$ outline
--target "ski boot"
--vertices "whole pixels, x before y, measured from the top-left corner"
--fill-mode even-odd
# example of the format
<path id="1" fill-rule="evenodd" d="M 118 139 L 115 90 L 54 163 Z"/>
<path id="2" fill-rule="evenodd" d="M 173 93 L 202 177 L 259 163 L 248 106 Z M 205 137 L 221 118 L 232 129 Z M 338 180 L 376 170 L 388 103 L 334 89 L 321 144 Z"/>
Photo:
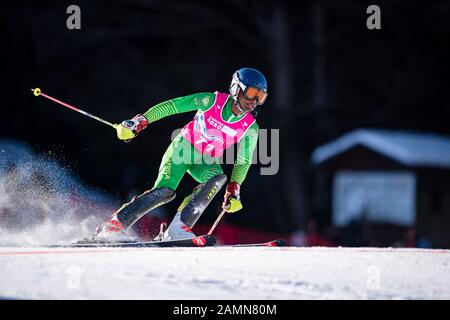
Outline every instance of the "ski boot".
<path id="1" fill-rule="evenodd" d="M 177 213 L 173 219 L 169 226 L 164 232 L 161 241 L 175 240 L 186 239 L 191 239 L 196 237 L 196 236 L 188 226 L 181 221 L 181 213 Z"/>
<path id="2" fill-rule="evenodd" d="M 161 224 L 159 235 L 154 239 L 162 241 L 185 239 L 191 239 L 197 237 L 191 230 L 203 212 L 214 197 L 225 183 L 226 179 L 226 175 L 216 175 L 206 182 L 197 186 L 189 196 L 185 197 L 177 210 L 177 212 L 168 228 L 166 224 L 165 225 Z"/>
<path id="3" fill-rule="evenodd" d="M 97 240 L 108 241 L 130 241 L 135 240 L 128 235 L 124 229 L 125 229 L 124 225 L 118 220 L 117 216 L 113 216 L 113 217 L 105 222 L 101 225 L 97 227 L 94 235 L 93 239 Z"/>

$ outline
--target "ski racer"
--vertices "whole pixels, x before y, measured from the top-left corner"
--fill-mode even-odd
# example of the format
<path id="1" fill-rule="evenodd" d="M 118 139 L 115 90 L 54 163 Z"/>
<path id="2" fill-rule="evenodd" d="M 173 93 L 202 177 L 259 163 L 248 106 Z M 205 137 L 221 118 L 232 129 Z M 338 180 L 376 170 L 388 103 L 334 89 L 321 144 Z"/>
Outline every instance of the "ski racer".
<path id="1" fill-rule="evenodd" d="M 255 108 L 265 102 L 267 97 L 267 81 L 262 73 L 252 68 L 241 68 L 233 74 L 228 93 L 197 93 L 162 102 L 150 108 L 143 114 L 139 114 L 129 120 L 125 120 L 116 128 L 118 138 L 127 142 L 136 137 L 151 124 L 168 116 L 186 112 L 196 111 L 194 119 L 185 126 L 168 147 L 162 159 L 157 178 L 152 189 L 145 192 L 126 203 L 105 222 L 96 229 L 94 239 L 111 239 L 126 234 L 126 230 L 143 216 L 155 208 L 175 199 L 177 187 L 187 171 L 199 184 L 182 202 L 168 228 L 166 224 L 161 224 L 160 234 L 154 239 L 164 241 L 191 238 L 195 237 L 191 229 L 212 199 L 225 184 L 227 179 L 219 162 L 224 150 L 234 144 L 238 143 L 237 157 L 232 170 L 230 182 L 227 184 L 222 207 L 227 212 L 235 212 L 241 209 L 240 188 L 246 176 L 252 161 L 253 152 L 257 144 L 259 128 L 255 118 L 257 114 Z"/>

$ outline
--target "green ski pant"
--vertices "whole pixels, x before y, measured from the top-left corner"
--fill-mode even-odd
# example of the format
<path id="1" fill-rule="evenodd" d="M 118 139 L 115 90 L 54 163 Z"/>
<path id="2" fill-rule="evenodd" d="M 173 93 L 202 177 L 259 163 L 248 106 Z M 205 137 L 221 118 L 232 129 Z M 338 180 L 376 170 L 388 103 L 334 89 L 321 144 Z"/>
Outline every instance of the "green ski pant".
<path id="1" fill-rule="evenodd" d="M 171 143 L 163 156 L 158 175 L 153 188 L 167 187 L 175 191 L 184 175 L 187 171 L 198 183 L 205 183 L 212 177 L 219 174 L 223 174 L 223 169 L 219 163 L 219 159 L 204 155 L 197 151 L 193 145 L 183 138 L 180 133 Z"/>

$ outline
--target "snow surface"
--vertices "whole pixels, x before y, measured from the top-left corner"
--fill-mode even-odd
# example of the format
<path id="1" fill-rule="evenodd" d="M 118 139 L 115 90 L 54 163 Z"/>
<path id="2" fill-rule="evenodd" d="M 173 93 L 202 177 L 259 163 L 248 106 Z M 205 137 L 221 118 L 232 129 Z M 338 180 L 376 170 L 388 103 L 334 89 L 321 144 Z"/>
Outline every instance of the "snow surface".
<path id="1" fill-rule="evenodd" d="M 65 249 L 2 247 L 0 253 L 0 298 L 12 299 L 191 299 L 195 300 L 238 299 L 276 300 L 281 299 L 450 299 L 450 250 L 351 248 L 300 248 L 296 247 L 274 248 L 240 248 L 220 247 L 198 248 L 93 248 Z"/>
<path id="2" fill-rule="evenodd" d="M 86 187 L 66 168 L 51 159 L 32 155 L 31 151 L 19 146 L 17 150 L 4 141 L 0 141 L 0 213 L 0 298 L 7 299 L 197 299 L 262 299 L 450 299 L 450 250 L 323 248 L 236 248 L 224 247 L 202 248 L 136 248 L 118 249 L 92 248 L 88 249 L 60 248 L 44 248 L 45 243 L 68 243 L 92 234 L 97 224 L 110 214 L 111 208 L 117 208 L 117 201 L 109 196 Z"/>

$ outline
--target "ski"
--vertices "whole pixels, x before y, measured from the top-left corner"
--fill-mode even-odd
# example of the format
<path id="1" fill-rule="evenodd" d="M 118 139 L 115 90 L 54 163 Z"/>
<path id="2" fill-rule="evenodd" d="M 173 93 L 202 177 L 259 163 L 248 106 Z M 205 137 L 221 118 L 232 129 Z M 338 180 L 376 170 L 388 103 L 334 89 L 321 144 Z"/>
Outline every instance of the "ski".
<path id="1" fill-rule="evenodd" d="M 287 240 L 277 239 L 271 241 L 259 243 L 244 244 L 226 245 L 218 245 L 218 247 L 283 247 L 287 246 Z"/>
<path id="2" fill-rule="evenodd" d="M 111 242 L 88 239 L 81 240 L 75 243 L 60 245 L 51 245 L 45 247 L 62 248 L 132 248 L 155 247 L 233 247 L 283 247 L 287 246 L 287 241 L 280 239 L 278 239 L 266 242 L 245 244 L 221 245 L 216 243 L 215 237 L 211 235 L 201 235 L 203 236 L 198 236 L 192 239 L 187 239 L 163 241 L 137 241 L 115 242 Z"/>
<path id="3" fill-rule="evenodd" d="M 94 248 L 102 247 L 100 248 L 121 248 L 126 247 L 131 248 L 154 247 L 202 247 L 211 246 L 215 245 L 216 241 L 215 237 L 211 235 L 201 235 L 203 236 L 198 236 L 192 239 L 186 239 L 163 241 L 151 241 L 141 242 L 137 241 L 117 242 L 110 242 L 97 240 L 87 239 L 78 241 L 78 242 L 66 245 L 55 245 L 49 247 L 62 247 L 81 248 L 85 247 Z"/>
<path id="4" fill-rule="evenodd" d="M 280 239 L 270 241 L 261 243 L 242 244 L 231 245 L 234 247 L 282 247 L 287 246 L 287 241 Z"/>

